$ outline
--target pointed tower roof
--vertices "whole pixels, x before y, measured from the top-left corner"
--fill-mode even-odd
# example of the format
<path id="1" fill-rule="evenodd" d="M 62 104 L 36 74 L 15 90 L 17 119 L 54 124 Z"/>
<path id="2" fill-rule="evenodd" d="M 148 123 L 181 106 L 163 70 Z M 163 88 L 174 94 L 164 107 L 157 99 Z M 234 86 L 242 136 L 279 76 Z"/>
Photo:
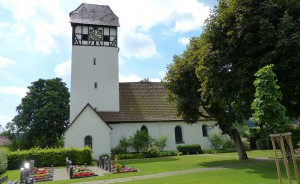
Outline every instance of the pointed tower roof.
<path id="1" fill-rule="evenodd" d="M 82 3 L 77 9 L 69 13 L 71 23 L 80 24 L 100 25 L 109 26 L 113 26 L 118 27 L 120 26 L 119 21 L 119 19 L 113 12 L 108 5 L 100 5 L 92 4 Z"/>

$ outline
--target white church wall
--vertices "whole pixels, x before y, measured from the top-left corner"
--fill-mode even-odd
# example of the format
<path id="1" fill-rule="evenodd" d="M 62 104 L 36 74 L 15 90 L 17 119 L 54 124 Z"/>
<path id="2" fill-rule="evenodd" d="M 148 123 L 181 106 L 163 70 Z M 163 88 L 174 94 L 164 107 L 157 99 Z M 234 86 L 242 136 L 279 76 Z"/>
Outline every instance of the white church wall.
<path id="1" fill-rule="evenodd" d="M 78 148 L 83 148 L 84 146 L 84 140 L 86 136 L 91 136 L 92 138 L 92 155 L 93 159 L 98 159 L 99 155 L 103 153 L 110 153 L 110 134 L 111 130 L 108 125 L 101 120 L 101 119 L 91 107 L 92 106 L 87 106 L 80 115 L 67 130 L 65 133 L 65 147 L 67 148 L 71 147 Z"/>
<path id="2" fill-rule="evenodd" d="M 161 136 L 167 136 L 168 140 L 167 147 L 163 150 L 176 150 L 177 146 L 182 144 L 176 144 L 175 137 L 175 127 L 179 125 L 182 129 L 182 135 L 184 143 L 183 144 L 200 144 L 203 149 L 210 149 L 211 147 L 207 137 L 203 137 L 202 130 L 202 125 L 208 125 L 208 135 L 213 133 L 220 132 L 218 127 L 209 128 L 216 122 L 210 121 L 200 121 L 196 124 L 190 125 L 186 123 L 177 121 L 179 122 L 161 122 L 133 123 L 111 124 L 110 125 L 113 129 L 111 136 L 111 147 L 117 146 L 121 137 L 127 137 L 133 136 L 137 129 L 139 131 L 144 124 L 147 127 L 149 135 L 154 138 Z"/>
<path id="3" fill-rule="evenodd" d="M 119 111 L 119 93 L 118 58 L 118 47 L 106 47 L 84 46 L 80 46 L 72 45 L 72 57 L 71 80 L 70 108 L 70 121 L 73 121 L 74 119 L 86 104 L 89 103 L 95 108 L 97 108 L 97 111 Z"/>

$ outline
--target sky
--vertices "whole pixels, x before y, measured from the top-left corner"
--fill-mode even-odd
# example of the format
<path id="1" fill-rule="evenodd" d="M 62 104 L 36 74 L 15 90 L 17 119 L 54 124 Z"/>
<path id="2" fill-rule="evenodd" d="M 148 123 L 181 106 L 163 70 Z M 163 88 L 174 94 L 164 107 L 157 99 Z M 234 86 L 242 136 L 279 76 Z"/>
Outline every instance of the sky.
<path id="1" fill-rule="evenodd" d="M 120 25 L 118 29 L 118 45 L 120 49 L 119 56 L 119 82 L 137 82 L 143 79 L 147 78 L 152 82 L 160 81 L 165 75 L 167 71 L 167 66 L 172 63 L 173 56 L 182 54 L 188 44 L 191 37 L 200 35 L 205 21 L 208 18 L 210 11 L 217 2 L 217 0 L 128 0 L 86 0 L 82 1 L 76 0 L 0 0 L 0 126 L 0 130 L 17 115 L 16 108 L 21 103 L 21 99 L 26 96 L 27 88 L 31 83 L 40 79 L 51 79 L 59 76 L 70 90 L 71 70 L 71 27 L 69 17 L 69 13 L 77 8 L 82 3 L 87 3 L 103 5 L 109 5 L 113 12 L 119 17 Z"/>

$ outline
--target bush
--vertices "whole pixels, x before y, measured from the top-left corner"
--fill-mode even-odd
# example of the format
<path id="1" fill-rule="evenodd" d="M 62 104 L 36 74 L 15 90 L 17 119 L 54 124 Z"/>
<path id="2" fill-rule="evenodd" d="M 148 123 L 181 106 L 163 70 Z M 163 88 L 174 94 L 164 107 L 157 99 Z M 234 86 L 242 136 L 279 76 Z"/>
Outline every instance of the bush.
<path id="1" fill-rule="evenodd" d="M 8 164 L 7 155 L 7 150 L 3 149 L 5 148 L 0 148 L 0 174 L 5 172 L 7 168 L 7 162 Z"/>
<path id="2" fill-rule="evenodd" d="M 199 154 L 203 153 L 203 152 L 200 145 L 198 144 L 192 144 L 190 145 L 183 145 L 177 146 L 177 150 L 183 154 L 184 155 L 194 153 L 192 154 L 197 154 L 195 153 Z"/>
<path id="3" fill-rule="evenodd" d="M 179 154 L 179 152 L 177 151 L 161 151 L 163 152 L 159 152 L 159 157 L 165 157 L 174 156 L 178 156 Z"/>
<path id="4" fill-rule="evenodd" d="M 153 145 L 152 145 L 147 148 L 145 153 L 144 154 L 145 157 L 148 158 L 154 158 L 159 156 L 159 152 L 160 152 L 158 147 Z"/>
<path id="5" fill-rule="evenodd" d="M 243 145 L 246 151 L 251 151 L 250 143 L 247 138 L 241 138 Z"/>
<path id="6" fill-rule="evenodd" d="M 167 142 L 168 138 L 167 136 L 161 136 L 159 137 L 154 139 L 154 145 L 158 147 L 159 149 L 159 151 L 163 151 L 163 149 L 167 146 Z"/>
<path id="7" fill-rule="evenodd" d="M 225 137 L 224 139 L 223 137 L 222 144 L 223 144 L 222 146 L 223 150 L 225 148 L 235 148 L 235 146 L 233 142 L 229 137 Z"/>
<path id="8" fill-rule="evenodd" d="M 149 146 L 151 142 L 151 138 L 147 132 L 143 131 L 141 131 L 137 130 L 135 134 L 131 137 L 130 138 L 131 146 L 134 151 L 138 153 L 140 152 L 144 152 L 148 146 Z"/>
<path id="9" fill-rule="evenodd" d="M 28 150 L 20 151 L 20 150 L 12 152 L 11 152 L 7 155 L 8 157 L 8 169 L 18 169 L 22 163 L 22 162 L 28 160 L 26 161 L 34 160 L 35 162 L 35 166 L 52 166 L 50 165 L 59 166 L 65 166 L 66 162 L 66 157 L 69 157 L 69 160 L 71 160 L 73 164 L 85 164 L 83 163 L 90 164 L 92 161 L 92 154 L 91 149 L 87 146 L 81 149 L 75 148 L 66 148 L 50 149 L 52 148 L 47 149 L 35 148 Z"/>
<path id="10" fill-rule="evenodd" d="M 211 146 L 212 148 L 217 149 L 221 149 L 223 145 L 223 141 L 222 140 L 223 136 L 221 134 L 215 133 L 213 134 L 211 134 L 208 138 L 209 142 L 210 140 Z"/>

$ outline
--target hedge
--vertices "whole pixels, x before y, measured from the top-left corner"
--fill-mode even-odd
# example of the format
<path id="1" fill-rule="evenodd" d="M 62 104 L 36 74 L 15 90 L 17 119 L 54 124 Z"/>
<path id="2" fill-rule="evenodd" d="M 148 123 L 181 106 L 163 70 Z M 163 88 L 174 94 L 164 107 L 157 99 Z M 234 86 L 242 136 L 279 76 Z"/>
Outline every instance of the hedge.
<path id="1" fill-rule="evenodd" d="M 122 160 L 129 159 L 133 159 L 150 158 L 155 158 L 151 156 L 148 155 L 150 154 L 144 153 L 127 153 L 125 154 L 117 154 L 112 156 L 112 160 L 114 160 L 116 155 L 117 155 L 117 159 Z M 161 152 L 157 152 L 159 153 L 155 156 L 158 157 L 162 157 L 177 156 L 179 155 L 178 151 L 163 151 Z"/>
<path id="2" fill-rule="evenodd" d="M 203 152 L 200 145 L 198 144 L 192 144 L 188 145 L 183 145 L 177 146 L 177 150 L 183 154 L 183 155 L 192 154 L 199 154 L 203 153 Z"/>
<path id="3" fill-rule="evenodd" d="M 5 172 L 7 168 L 7 161 L 8 163 L 7 157 L 7 153 L 5 149 L 4 148 L 0 148 L 0 174 Z"/>
<path id="4" fill-rule="evenodd" d="M 81 149 L 77 148 L 47 148 L 49 149 L 33 148 L 34 149 L 20 151 L 20 150 L 8 153 L 7 157 L 8 161 L 8 169 L 12 170 L 13 169 L 19 169 L 21 164 L 25 161 L 35 160 L 35 166 L 39 167 L 48 166 L 65 166 L 66 164 L 66 157 L 68 157 L 70 161 L 71 160 L 73 164 L 85 164 L 83 163 L 90 164 L 92 161 L 92 153 L 90 148 L 89 147 L 85 147 Z"/>

